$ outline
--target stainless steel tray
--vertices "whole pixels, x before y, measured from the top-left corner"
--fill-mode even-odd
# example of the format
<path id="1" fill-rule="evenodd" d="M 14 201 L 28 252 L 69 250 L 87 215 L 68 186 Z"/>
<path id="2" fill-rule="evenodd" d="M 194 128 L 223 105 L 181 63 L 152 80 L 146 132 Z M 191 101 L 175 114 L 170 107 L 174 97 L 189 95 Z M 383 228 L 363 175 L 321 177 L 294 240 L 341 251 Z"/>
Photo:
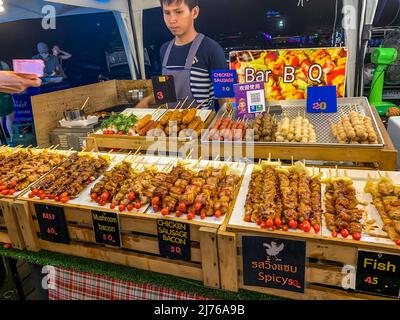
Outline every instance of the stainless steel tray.
<path id="1" fill-rule="evenodd" d="M 240 144 L 253 144 L 256 146 L 270 146 L 274 145 L 289 146 L 322 146 L 337 147 L 372 148 L 382 148 L 384 145 L 384 140 L 376 119 L 367 98 L 363 97 L 356 98 L 338 98 L 338 113 L 307 113 L 306 115 L 310 122 L 314 125 L 317 139 L 316 143 L 277 142 L 236 141 L 227 143 Z M 356 111 L 363 115 L 371 117 L 373 125 L 377 133 L 378 139 L 378 144 L 339 144 L 332 133 L 331 124 L 339 121 L 343 113 L 347 115 L 352 111 Z M 267 105 L 274 106 L 279 105 L 288 117 L 292 119 L 299 115 L 303 116 L 306 111 L 306 100 L 292 100 L 290 101 L 270 101 Z M 221 141 L 208 140 L 208 130 L 212 128 L 219 117 L 221 117 L 226 110 L 223 106 L 202 136 L 201 142 L 210 144 L 221 143 Z M 277 116 L 278 122 L 281 116 Z"/>

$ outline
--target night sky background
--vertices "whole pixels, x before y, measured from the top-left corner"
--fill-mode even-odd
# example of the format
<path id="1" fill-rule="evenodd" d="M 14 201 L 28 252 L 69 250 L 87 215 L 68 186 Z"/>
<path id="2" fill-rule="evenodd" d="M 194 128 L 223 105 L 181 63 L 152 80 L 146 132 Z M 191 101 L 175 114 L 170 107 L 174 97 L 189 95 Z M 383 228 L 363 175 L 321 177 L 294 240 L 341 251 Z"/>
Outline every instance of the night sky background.
<path id="1" fill-rule="evenodd" d="M 335 14 L 335 0 L 304 0 L 304 7 L 297 7 L 298 0 L 200 0 L 201 12 L 197 25 L 198 30 L 218 40 L 236 36 L 240 33 L 247 34 L 251 37 L 264 32 L 274 36 L 294 36 L 309 33 L 328 32 L 333 29 Z M 57 18 L 57 30 L 42 30 L 40 20 L 29 20 L 0 24 L 0 59 L 10 63 L 13 58 L 31 58 L 36 52 L 36 43 L 40 41 L 46 42 L 51 46 L 56 44 L 67 51 L 73 54 L 73 58 L 66 62 L 66 66 L 79 66 L 84 64 L 89 67 L 104 69 L 106 64 L 104 52 L 108 49 L 122 45 L 115 19 L 111 12 Z M 144 11 L 144 44 L 146 48 L 153 44 L 155 48 L 152 55 L 156 56 L 162 43 L 172 38 L 163 22 L 161 8 Z M 394 0 L 381 0 L 381 5 L 385 9 L 379 14 L 379 19 L 375 23 L 375 27 L 390 24 L 399 26 L 400 14 L 400 1 Z M 342 0 L 338 0 L 338 12 L 337 27 L 341 22 Z M 281 17 L 273 18 L 267 18 L 268 11 L 278 13 Z M 280 29 L 276 26 L 279 20 L 284 21 L 284 27 Z"/>

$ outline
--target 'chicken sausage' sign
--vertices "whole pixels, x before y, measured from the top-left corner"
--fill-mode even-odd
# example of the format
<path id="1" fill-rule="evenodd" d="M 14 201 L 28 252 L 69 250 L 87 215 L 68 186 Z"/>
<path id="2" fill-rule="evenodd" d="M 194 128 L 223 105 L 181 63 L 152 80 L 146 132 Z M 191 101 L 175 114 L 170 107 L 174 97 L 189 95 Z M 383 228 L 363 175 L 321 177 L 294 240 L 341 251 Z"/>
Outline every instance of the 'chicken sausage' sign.
<path id="1" fill-rule="evenodd" d="M 243 236 L 242 242 L 243 246 L 243 267 L 244 285 L 272 288 L 304 293 L 305 281 L 305 242 L 281 239 L 262 237 L 257 237 Z"/>

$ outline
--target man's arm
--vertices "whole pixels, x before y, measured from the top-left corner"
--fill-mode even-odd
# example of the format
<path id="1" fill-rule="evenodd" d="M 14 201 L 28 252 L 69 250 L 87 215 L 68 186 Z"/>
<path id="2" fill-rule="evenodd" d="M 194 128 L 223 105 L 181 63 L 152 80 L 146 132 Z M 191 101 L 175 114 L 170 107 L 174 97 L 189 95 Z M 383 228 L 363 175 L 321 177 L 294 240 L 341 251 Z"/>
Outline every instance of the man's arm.
<path id="1" fill-rule="evenodd" d="M 151 94 L 140 101 L 135 107 L 138 108 L 147 108 L 151 105 L 155 104 L 155 98 L 153 94 Z"/>
<path id="2" fill-rule="evenodd" d="M 29 87 L 38 87 L 41 85 L 41 81 L 36 75 L 26 74 L 17 74 L 11 71 L 0 71 L 0 92 L 13 94 L 14 93 L 19 93 L 24 91 Z"/>

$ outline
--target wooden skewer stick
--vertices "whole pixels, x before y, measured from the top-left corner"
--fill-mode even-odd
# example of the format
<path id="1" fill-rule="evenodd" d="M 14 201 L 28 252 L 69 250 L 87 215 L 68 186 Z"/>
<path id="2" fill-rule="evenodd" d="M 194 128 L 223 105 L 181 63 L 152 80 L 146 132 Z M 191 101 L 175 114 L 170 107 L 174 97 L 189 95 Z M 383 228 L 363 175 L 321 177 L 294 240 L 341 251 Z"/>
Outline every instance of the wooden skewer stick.
<path id="1" fill-rule="evenodd" d="M 186 156 L 185 160 L 190 159 L 194 150 L 193 148 L 192 148 L 187 156 Z"/>
<path id="2" fill-rule="evenodd" d="M 197 109 L 201 108 L 202 106 L 206 104 L 209 100 L 210 99 L 206 99 L 202 101 L 196 108 Z"/>
<path id="3" fill-rule="evenodd" d="M 291 156 L 291 164 L 293 167 L 294 163 L 294 158 L 295 157 Z"/>
<path id="4" fill-rule="evenodd" d="M 336 165 L 335 167 L 336 177 L 339 177 L 338 170 L 338 166 Z"/>
<path id="5" fill-rule="evenodd" d="M 271 153 L 269 153 L 268 160 L 270 163 L 271 159 Z"/>
<path id="6" fill-rule="evenodd" d="M 187 101 L 189 97 L 187 95 L 186 97 L 181 105 L 180 109 L 183 109 L 185 104 L 186 104 Z"/>
<path id="7" fill-rule="evenodd" d="M 182 102 L 179 101 L 175 107 L 174 110 L 175 110 L 179 109 L 180 103 Z"/>
<path id="8" fill-rule="evenodd" d="M 194 98 L 190 104 L 187 109 L 190 109 L 193 105 L 195 103 L 195 99 Z"/>

